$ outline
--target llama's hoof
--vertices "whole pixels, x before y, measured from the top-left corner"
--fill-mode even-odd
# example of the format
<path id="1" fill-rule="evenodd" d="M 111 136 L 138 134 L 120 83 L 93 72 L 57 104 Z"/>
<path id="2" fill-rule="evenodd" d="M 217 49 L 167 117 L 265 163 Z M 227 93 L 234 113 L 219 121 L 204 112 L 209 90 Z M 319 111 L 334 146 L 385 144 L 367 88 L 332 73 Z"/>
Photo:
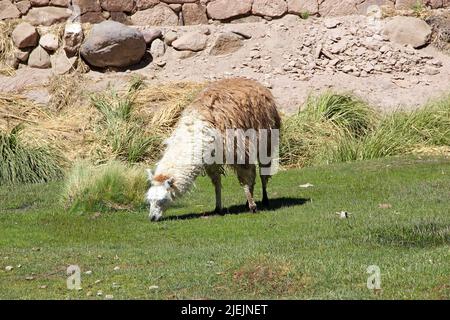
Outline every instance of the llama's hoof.
<path id="1" fill-rule="evenodd" d="M 250 206 L 249 208 L 251 213 L 257 213 L 257 207 L 255 204 L 254 206 Z"/>
<path id="2" fill-rule="evenodd" d="M 214 213 L 215 214 L 219 214 L 220 216 L 223 212 L 222 208 L 215 208 Z"/>

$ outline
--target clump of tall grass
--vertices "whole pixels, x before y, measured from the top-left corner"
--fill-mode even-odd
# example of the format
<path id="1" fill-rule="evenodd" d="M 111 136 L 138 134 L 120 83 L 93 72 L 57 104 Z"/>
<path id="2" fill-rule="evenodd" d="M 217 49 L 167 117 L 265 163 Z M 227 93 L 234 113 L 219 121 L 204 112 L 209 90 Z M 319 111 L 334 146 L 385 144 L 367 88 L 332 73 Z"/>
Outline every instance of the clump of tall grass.
<path id="1" fill-rule="evenodd" d="M 280 149 L 281 163 L 287 166 L 305 166 L 326 163 L 371 159 L 404 154 L 408 154 L 425 147 L 450 146 L 450 96 L 438 101 L 433 102 L 415 111 L 397 111 L 377 117 L 372 109 L 362 102 L 348 95 L 342 95 L 327 93 L 318 97 L 309 98 L 304 109 L 297 114 L 285 119 L 283 123 Z"/>
<path id="2" fill-rule="evenodd" d="M 327 92 L 319 96 L 310 96 L 307 100 L 304 108 L 294 115 L 283 119 L 281 136 L 280 151 L 281 163 L 287 166 L 307 166 L 316 164 L 322 161 L 330 148 L 346 136 L 357 138 L 362 136 L 372 129 L 376 120 L 375 112 L 366 104 L 362 101 L 348 94 L 341 95 L 330 92 Z"/>
<path id="3" fill-rule="evenodd" d="M 131 83 L 127 92 L 122 97 L 116 92 L 112 92 L 105 94 L 98 94 L 91 96 L 91 101 L 93 105 L 100 113 L 101 117 L 98 123 L 98 135 L 101 141 L 97 150 L 98 155 L 105 160 L 104 158 L 112 155 L 113 159 L 126 161 L 130 163 L 134 163 L 150 159 L 154 159 L 157 155 L 157 150 L 163 138 L 155 134 L 149 134 L 145 132 L 145 126 L 144 119 L 138 116 L 134 111 L 135 106 L 134 101 L 136 94 L 142 84 L 142 80 L 136 79 Z"/>
<path id="4" fill-rule="evenodd" d="M 4 131 L 0 131 L 0 184 L 36 183 L 47 182 L 53 180 L 59 179 L 63 177 L 63 159 L 53 150 L 45 146 L 32 146 L 25 143 L 21 140 L 19 135 L 24 126 L 18 125 L 8 132 Z"/>
<path id="5" fill-rule="evenodd" d="M 144 195 L 148 186 L 147 176 L 144 169 L 126 164 L 116 161 L 112 161 L 99 166 L 95 166 L 86 162 L 80 162 L 76 163 L 67 177 L 62 194 L 62 198 L 65 206 L 75 211 L 91 212 L 101 210 L 129 210 L 143 207 L 145 203 Z"/>

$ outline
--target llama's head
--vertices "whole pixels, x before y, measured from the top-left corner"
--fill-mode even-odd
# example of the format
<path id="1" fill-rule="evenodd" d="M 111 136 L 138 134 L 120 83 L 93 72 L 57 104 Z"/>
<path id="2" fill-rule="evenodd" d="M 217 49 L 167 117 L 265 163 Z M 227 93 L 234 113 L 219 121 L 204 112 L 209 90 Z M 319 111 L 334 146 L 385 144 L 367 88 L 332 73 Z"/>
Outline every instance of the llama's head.
<path id="1" fill-rule="evenodd" d="M 163 176 L 161 175 L 154 177 L 150 169 L 147 170 L 149 180 L 151 181 L 151 186 L 147 193 L 146 198 L 150 205 L 150 212 L 149 217 L 151 221 L 158 221 L 162 216 L 164 212 L 169 206 L 173 201 L 173 187 L 174 179 L 170 177 Z"/>

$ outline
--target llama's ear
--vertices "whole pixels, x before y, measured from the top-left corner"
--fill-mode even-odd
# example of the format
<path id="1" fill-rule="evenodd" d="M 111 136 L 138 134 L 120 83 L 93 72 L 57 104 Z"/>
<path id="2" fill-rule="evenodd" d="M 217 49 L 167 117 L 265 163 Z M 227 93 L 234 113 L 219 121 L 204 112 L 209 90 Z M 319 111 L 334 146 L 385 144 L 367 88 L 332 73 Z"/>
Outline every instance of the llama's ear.
<path id="1" fill-rule="evenodd" d="M 166 189 L 169 189 L 173 187 L 174 183 L 174 178 L 172 178 L 174 177 L 170 178 L 166 180 L 165 179 L 164 185 Z"/>
<path id="2" fill-rule="evenodd" d="M 152 181 L 153 177 L 153 173 L 151 169 L 146 169 L 147 174 L 148 178 L 148 181 Z"/>

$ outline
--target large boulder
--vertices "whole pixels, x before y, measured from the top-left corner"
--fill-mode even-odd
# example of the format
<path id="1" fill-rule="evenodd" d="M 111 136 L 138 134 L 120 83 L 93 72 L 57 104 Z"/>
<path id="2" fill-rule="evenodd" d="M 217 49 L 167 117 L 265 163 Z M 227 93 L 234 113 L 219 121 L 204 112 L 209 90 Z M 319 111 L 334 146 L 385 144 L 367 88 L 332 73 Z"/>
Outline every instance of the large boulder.
<path id="1" fill-rule="evenodd" d="M 321 16 L 337 16 L 346 15 L 357 14 L 358 12 L 357 4 L 361 2 L 356 0 L 343 0 L 339 1 L 333 0 L 321 0 L 319 7 L 319 12 Z"/>
<path id="2" fill-rule="evenodd" d="M 139 62 L 144 55 L 146 50 L 146 44 L 143 36 L 140 31 L 117 22 L 111 21 L 105 21 L 94 26 L 91 31 L 85 42 L 81 47 L 81 53 L 83 57 L 90 65 L 98 67 L 125 67 Z"/>
<path id="3" fill-rule="evenodd" d="M 27 13 L 31 7 L 31 5 L 30 1 L 26 0 L 22 1 L 20 1 L 16 3 L 16 6 L 18 10 L 19 10 L 22 15 L 23 13 L 23 15 Z"/>
<path id="4" fill-rule="evenodd" d="M 101 7 L 105 10 L 107 11 L 118 12 L 132 12 L 134 8 L 135 4 L 133 0 L 100 0 Z"/>
<path id="5" fill-rule="evenodd" d="M 100 12 L 101 10 L 101 8 L 99 0 L 72 0 L 72 5 L 74 6 L 78 6 L 80 10 L 80 13 L 83 14 L 87 12 Z"/>
<path id="6" fill-rule="evenodd" d="M 206 12 L 206 7 L 200 4 L 192 3 L 183 4 L 182 11 L 184 23 L 186 25 L 190 25 L 207 24 L 208 22 L 208 18 Z"/>
<path id="7" fill-rule="evenodd" d="M 204 50 L 206 48 L 207 44 L 208 37 L 205 35 L 201 33 L 195 32 L 191 32 L 183 35 L 179 38 L 176 40 L 172 42 L 172 46 L 176 49 L 182 51 L 191 51 L 196 52 Z"/>
<path id="8" fill-rule="evenodd" d="M 50 68 L 51 66 L 51 61 L 50 56 L 45 49 L 40 46 L 37 46 L 30 54 L 28 60 L 28 64 L 30 67 L 43 69 Z"/>
<path id="9" fill-rule="evenodd" d="M 411 17 L 397 16 L 390 21 L 386 24 L 383 30 L 383 34 L 388 37 L 390 41 L 398 44 L 405 45 L 410 45 L 415 48 L 419 48 L 429 43 L 431 36 L 432 32 L 432 28 L 424 21 L 418 18 Z"/>
<path id="10" fill-rule="evenodd" d="M 23 18 L 27 21 L 36 26 L 41 25 L 46 26 L 50 26 L 53 24 L 66 21 L 71 15 L 72 11 L 66 8 L 56 7 L 35 7 L 30 9 L 26 16 Z"/>
<path id="11" fill-rule="evenodd" d="M 287 0 L 288 10 L 289 13 L 295 14 L 299 15 L 307 13 L 310 14 L 317 14 L 319 11 L 319 5 L 317 0 Z"/>
<path id="12" fill-rule="evenodd" d="M 287 12 L 287 5 L 286 1 L 282 0 L 254 0 L 252 8 L 252 13 L 256 15 L 272 17 L 279 17 L 283 15 Z"/>
<path id="13" fill-rule="evenodd" d="M 0 1 L 0 20 L 11 19 L 19 18 L 21 15 L 21 13 L 17 8 L 11 1 L 7 0 L 4 0 Z"/>
<path id="14" fill-rule="evenodd" d="M 152 8 L 136 12 L 136 13 L 131 16 L 131 20 L 134 25 L 141 25 L 164 26 L 174 26 L 178 25 L 178 17 L 172 9 L 166 4 L 160 3 Z"/>
<path id="15" fill-rule="evenodd" d="M 37 45 L 39 36 L 37 31 L 35 27 L 34 27 L 28 23 L 24 22 L 23 22 L 16 26 L 12 33 L 12 38 L 13 42 L 17 48 L 20 48 L 33 47 Z"/>
<path id="16" fill-rule="evenodd" d="M 240 49 L 243 45 L 242 37 L 237 34 L 233 32 L 226 32 L 218 35 L 210 51 L 210 55 L 223 55 L 235 52 Z"/>
<path id="17" fill-rule="evenodd" d="M 226 20 L 231 18 L 251 13 L 253 0 L 214 0 L 216 1 L 209 2 L 207 6 L 207 10 L 208 16 L 213 19 L 220 20 Z"/>
<path id="18" fill-rule="evenodd" d="M 154 7 L 155 6 L 161 2 L 158 0 L 136 0 L 135 2 L 136 10 L 143 10 Z"/>

